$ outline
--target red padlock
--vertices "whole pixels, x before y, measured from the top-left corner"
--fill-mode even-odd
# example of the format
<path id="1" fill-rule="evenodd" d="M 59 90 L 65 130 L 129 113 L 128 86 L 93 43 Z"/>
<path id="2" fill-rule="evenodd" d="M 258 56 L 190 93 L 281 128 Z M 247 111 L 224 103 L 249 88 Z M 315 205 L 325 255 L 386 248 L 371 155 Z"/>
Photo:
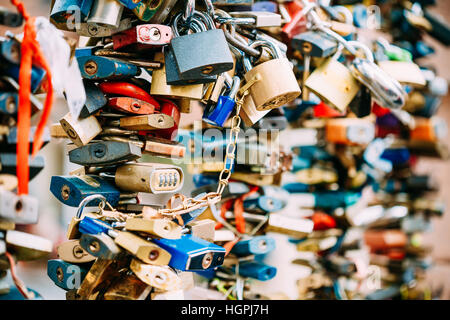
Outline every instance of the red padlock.
<path id="1" fill-rule="evenodd" d="M 150 49 L 156 47 L 160 47 L 166 45 L 168 45 L 173 37 L 173 33 L 170 26 L 157 24 L 143 24 L 131 28 L 122 32 L 112 35 L 113 43 L 113 49 L 117 50 L 125 47 L 129 47 L 126 49 L 141 50 Z"/>
<path id="2" fill-rule="evenodd" d="M 108 100 L 107 106 L 120 112 L 138 115 L 142 115 L 151 114 L 155 112 L 155 106 L 151 104 L 141 100 L 135 98 L 125 97 L 113 97 Z"/>
<path id="3" fill-rule="evenodd" d="M 100 90 L 104 93 L 109 95 L 116 96 L 123 96 L 137 99 L 148 103 L 153 106 L 155 110 L 160 110 L 160 105 L 151 95 L 141 88 L 131 83 L 125 82 L 103 82 L 99 84 Z"/>

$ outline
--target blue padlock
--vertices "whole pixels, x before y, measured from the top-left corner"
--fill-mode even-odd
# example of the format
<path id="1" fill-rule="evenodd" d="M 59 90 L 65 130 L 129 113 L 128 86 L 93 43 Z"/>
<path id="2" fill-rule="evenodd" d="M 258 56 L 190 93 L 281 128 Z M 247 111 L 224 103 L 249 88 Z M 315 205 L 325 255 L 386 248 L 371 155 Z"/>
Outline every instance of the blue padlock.
<path id="1" fill-rule="evenodd" d="M 39 89 L 44 78 L 46 74 L 45 70 L 37 67 L 33 65 L 31 72 L 31 90 L 33 94 Z M 2 61 L 0 64 L 0 72 L 4 75 L 13 78 L 18 84 L 19 80 L 19 75 L 20 65 Z"/>
<path id="2" fill-rule="evenodd" d="M 9 292 L 5 294 L 1 294 L 0 296 L 0 300 L 27 300 L 17 288 L 18 287 L 12 286 Z M 30 291 L 33 295 L 34 296 L 28 300 L 44 300 L 42 296 L 36 291 L 32 289 L 28 288 L 27 289 L 29 293 Z"/>
<path id="3" fill-rule="evenodd" d="M 84 79 L 83 82 L 86 94 L 86 100 L 84 105 L 80 113 L 80 118 L 85 118 L 95 113 L 107 104 L 108 101 L 102 91 L 92 82 L 88 80 Z"/>
<path id="4" fill-rule="evenodd" d="M 233 79 L 233 84 L 227 96 L 220 95 L 216 105 L 209 105 L 205 110 L 203 117 L 203 121 L 211 125 L 222 127 L 226 121 L 228 119 L 236 104 L 235 97 L 240 87 L 240 78 L 236 76 Z"/>
<path id="5" fill-rule="evenodd" d="M 51 11 L 50 16 L 50 20 L 58 24 L 67 23 L 69 18 L 73 15 L 80 15 L 75 17 L 81 20 L 76 22 L 86 22 L 88 16 L 92 6 L 94 0 L 56 0 Z"/>
<path id="6" fill-rule="evenodd" d="M 95 51 L 102 48 L 103 47 L 97 46 L 89 46 L 85 47 L 77 48 L 75 50 L 75 58 L 77 58 L 89 56 L 93 56 L 95 55 Z"/>
<path id="7" fill-rule="evenodd" d="M 101 220 L 86 216 L 79 222 L 78 229 L 80 233 L 87 234 L 96 234 L 103 233 L 108 234 L 108 230 L 112 230 L 112 226 L 105 222 L 101 221 Z"/>
<path id="8" fill-rule="evenodd" d="M 278 211 L 282 209 L 283 205 L 282 201 L 277 199 L 277 198 L 266 196 L 259 196 L 258 198 L 250 199 L 246 199 L 243 204 L 246 211 L 253 211 L 265 213 L 270 212 L 274 212 Z"/>
<path id="9" fill-rule="evenodd" d="M 110 58 L 99 56 L 80 56 L 82 57 L 77 57 L 77 59 L 82 77 L 85 79 L 99 80 L 100 79 L 121 79 L 133 77 L 140 75 L 140 69 L 136 65 Z"/>
<path id="10" fill-rule="evenodd" d="M 68 206 L 77 207 L 83 199 L 91 195 L 98 194 L 104 196 L 109 203 L 113 206 L 117 205 L 120 197 L 120 191 L 115 186 L 104 179 L 97 176 L 89 175 L 83 176 L 53 176 L 51 180 L 50 190 L 57 199 Z M 99 202 L 97 199 L 89 203 L 90 206 L 96 206 Z"/>
<path id="11" fill-rule="evenodd" d="M 271 279 L 276 276 L 277 270 L 275 267 L 258 262 L 245 262 L 239 264 L 238 272 L 240 276 L 256 279 L 260 281 L 266 281 Z M 235 267 L 233 267 L 233 272 L 235 271 Z"/>
<path id="12" fill-rule="evenodd" d="M 19 41 L 14 38 L 6 38 L 6 39 L 2 41 L 0 39 L 0 48 L 1 56 L 5 59 L 10 63 L 18 65 L 20 64 L 21 57 L 20 54 L 20 47 L 21 45 Z"/>
<path id="13" fill-rule="evenodd" d="M 152 240 L 155 244 L 168 251 L 171 255 L 171 259 L 169 263 L 169 266 L 182 271 L 186 271 L 205 270 L 218 267 L 223 263 L 226 251 L 224 248 L 215 244 L 189 234 L 185 234 L 179 239 L 156 239 Z"/>
<path id="14" fill-rule="evenodd" d="M 361 194 L 357 192 L 330 191 L 329 191 L 327 192 L 317 192 L 313 193 L 315 198 L 315 206 L 326 209 L 335 209 L 341 207 L 348 207 L 357 203 L 361 197 Z"/>
<path id="15" fill-rule="evenodd" d="M 89 270 L 88 266 L 81 264 L 72 264 L 59 259 L 48 260 L 47 269 L 47 274 L 53 281 L 57 286 L 65 290 L 78 289 L 85 277 Z"/>
<path id="16" fill-rule="evenodd" d="M 11 92 L 3 92 L 5 93 L 0 93 L 0 113 L 6 114 L 13 115 L 17 113 L 18 105 L 18 97 L 17 93 Z"/>
<path id="17" fill-rule="evenodd" d="M 296 172 L 300 170 L 306 169 L 311 167 L 312 165 L 312 161 L 309 159 L 301 157 L 294 157 L 292 161 L 292 169 L 291 171 L 295 173 Z"/>
<path id="18" fill-rule="evenodd" d="M 238 256 L 259 255 L 268 253 L 275 249 L 276 243 L 275 245 L 275 241 L 272 237 L 266 236 L 255 236 L 255 237 L 237 242 L 230 252 Z"/>

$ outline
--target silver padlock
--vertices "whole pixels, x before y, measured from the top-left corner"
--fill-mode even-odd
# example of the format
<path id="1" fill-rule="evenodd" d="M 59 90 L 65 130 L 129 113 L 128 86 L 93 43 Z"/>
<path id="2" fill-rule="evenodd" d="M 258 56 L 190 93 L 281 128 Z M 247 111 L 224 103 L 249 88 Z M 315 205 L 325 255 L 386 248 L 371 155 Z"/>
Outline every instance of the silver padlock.
<path id="1" fill-rule="evenodd" d="M 87 21 L 88 29 L 98 27 L 117 28 L 119 27 L 122 14 L 124 8 L 118 1 L 114 0 L 95 0 L 91 9 L 89 17 Z"/>
<path id="2" fill-rule="evenodd" d="M 5 190 L 0 189 L 0 218 L 12 221 L 18 224 L 33 224 L 37 223 L 38 219 L 38 200 L 32 196 L 26 195 L 18 195 L 12 192 Z"/>

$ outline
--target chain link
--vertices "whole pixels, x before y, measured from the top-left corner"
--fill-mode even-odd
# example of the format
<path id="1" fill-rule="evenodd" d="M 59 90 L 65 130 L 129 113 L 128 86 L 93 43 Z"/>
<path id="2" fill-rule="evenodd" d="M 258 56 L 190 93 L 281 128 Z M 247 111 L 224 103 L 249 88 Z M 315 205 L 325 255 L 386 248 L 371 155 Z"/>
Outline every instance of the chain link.
<path id="1" fill-rule="evenodd" d="M 235 155 L 236 147 L 240 130 L 241 119 L 240 116 L 240 111 L 246 96 L 249 93 L 247 88 L 244 92 L 236 94 L 236 111 L 231 122 L 231 128 L 225 155 L 224 160 L 224 166 L 219 175 L 218 187 L 216 193 L 212 192 L 207 194 L 200 199 L 185 198 L 182 204 L 174 208 L 166 208 L 157 210 L 159 213 L 165 216 L 170 216 L 174 217 L 184 213 L 190 212 L 210 205 L 214 205 L 221 200 L 221 196 L 228 183 L 235 161 Z"/>

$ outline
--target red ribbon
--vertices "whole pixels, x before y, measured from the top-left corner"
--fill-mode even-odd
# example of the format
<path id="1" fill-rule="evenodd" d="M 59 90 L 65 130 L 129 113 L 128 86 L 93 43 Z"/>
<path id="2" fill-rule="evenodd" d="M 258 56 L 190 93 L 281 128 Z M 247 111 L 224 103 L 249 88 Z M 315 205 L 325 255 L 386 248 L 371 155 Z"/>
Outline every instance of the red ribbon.
<path id="1" fill-rule="evenodd" d="M 39 44 L 36 39 L 35 18 L 28 15 L 22 2 L 18 0 L 11 0 L 11 3 L 16 6 L 17 10 L 23 17 L 25 21 L 24 34 L 21 46 L 21 55 L 19 77 L 19 97 L 18 120 L 17 126 L 18 130 L 17 155 L 17 164 L 18 194 L 28 194 L 29 168 L 29 164 L 28 160 L 29 154 L 29 137 L 31 117 L 31 106 L 30 102 L 31 86 L 31 74 L 33 63 L 37 64 L 46 71 L 46 83 L 47 95 L 45 101 L 44 108 L 35 134 L 32 151 L 32 157 L 34 157 L 43 145 L 42 136 L 51 110 L 53 99 L 53 91 L 50 68 L 42 52 Z"/>

